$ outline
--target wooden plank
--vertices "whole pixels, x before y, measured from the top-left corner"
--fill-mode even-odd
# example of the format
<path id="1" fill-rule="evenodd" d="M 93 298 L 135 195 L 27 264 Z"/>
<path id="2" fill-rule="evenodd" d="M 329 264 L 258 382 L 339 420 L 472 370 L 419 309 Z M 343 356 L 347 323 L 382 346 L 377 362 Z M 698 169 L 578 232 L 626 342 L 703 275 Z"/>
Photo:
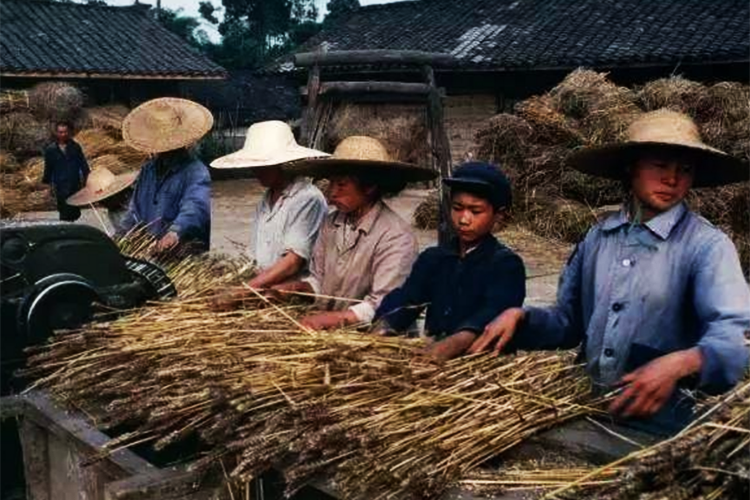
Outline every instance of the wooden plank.
<path id="1" fill-rule="evenodd" d="M 111 438 L 94 428 L 90 421 L 76 412 L 60 410 L 43 391 L 31 391 L 26 394 L 17 398 L 24 404 L 20 411 L 23 416 L 76 448 L 85 458 L 94 457 Z M 121 477 L 149 472 L 157 469 L 148 462 L 129 450 L 119 450 L 107 456 L 106 460 L 99 462 L 99 466 L 106 467 L 110 474 Z"/>
<path id="2" fill-rule="evenodd" d="M 184 467 L 162 469 L 112 482 L 105 486 L 105 500 L 229 500 L 231 496 L 223 479 L 217 474 L 211 473 L 203 474 L 188 470 Z"/>
<path id="3" fill-rule="evenodd" d="M 81 496 L 82 489 L 79 464 L 77 453 L 71 448 L 71 444 L 53 434 L 48 434 L 48 449 L 49 477 L 50 491 L 54 500 L 78 500 Z"/>
<path id="4" fill-rule="evenodd" d="M 432 66 L 424 66 L 423 73 L 425 79 L 431 90 L 428 96 L 428 110 L 427 115 L 428 127 L 431 136 L 434 168 L 439 172 L 438 185 L 440 196 L 440 216 L 438 226 L 438 240 L 440 245 L 446 245 L 456 234 L 450 220 L 450 204 L 449 191 L 443 187 L 442 179 L 449 178 L 452 172 L 450 145 L 444 126 L 444 116 L 441 98 L 437 90 L 434 73 Z"/>
<path id="5" fill-rule="evenodd" d="M 456 65 L 458 61 L 452 54 L 417 51 L 376 50 L 354 50 L 350 51 L 332 51 L 299 53 L 294 55 L 295 65 L 305 67 L 316 66 L 371 64 L 388 64 L 423 65 L 428 64 L 435 67 L 447 67 Z"/>
<path id="6" fill-rule="evenodd" d="M 312 144 L 314 140 L 313 133 L 315 126 L 314 120 L 316 112 L 316 107 L 318 103 L 318 94 L 320 86 L 320 68 L 316 65 L 311 68 L 308 75 L 307 90 L 308 101 L 303 113 L 300 134 L 300 142 L 308 147 L 313 147 Z"/>
<path id="7" fill-rule="evenodd" d="M 18 428 L 22 449 L 24 465 L 24 473 L 26 481 L 26 492 L 28 500 L 52 500 L 50 484 L 47 433 L 43 428 L 25 418 L 19 418 Z"/>
<path id="8" fill-rule="evenodd" d="M 332 94 L 358 94 L 387 93 L 403 95 L 412 95 L 426 97 L 431 90 L 430 86 L 423 83 L 412 83 L 385 81 L 336 81 L 334 82 L 325 82 L 320 84 L 319 95 Z M 301 87 L 300 92 L 303 96 L 307 96 L 308 92 L 307 87 Z M 445 89 L 439 89 L 441 96 L 445 95 Z"/>

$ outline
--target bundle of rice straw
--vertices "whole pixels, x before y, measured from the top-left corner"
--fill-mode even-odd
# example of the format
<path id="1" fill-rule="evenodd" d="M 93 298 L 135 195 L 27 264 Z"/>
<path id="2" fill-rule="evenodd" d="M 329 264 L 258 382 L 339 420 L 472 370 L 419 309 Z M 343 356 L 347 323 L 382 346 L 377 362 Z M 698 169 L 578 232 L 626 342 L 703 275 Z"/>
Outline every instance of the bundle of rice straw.
<path id="1" fill-rule="evenodd" d="M 535 96 L 516 104 L 515 109 L 516 114 L 532 125 L 534 142 L 548 144 L 566 144 L 574 146 L 582 143 L 582 137 L 576 129 L 576 124 L 556 109 L 551 98 L 547 96 Z"/>
<path id="2" fill-rule="evenodd" d="M 148 154 L 142 152 L 134 149 L 127 145 L 124 141 L 120 141 L 105 149 L 102 153 L 105 154 L 116 155 L 120 161 L 127 166 L 129 170 L 134 170 L 140 168 L 146 162 L 149 157 Z"/>
<path id="3" fill-rule="evenodd" d="M 750 380 L 745 382 L 709 407 L 696 421 L 678 435 L 585 474 L 552 492 L 545 499 L 582 498 L 623 500 L 633 498 L 676 498 L 734 499 L 747 498 L 750 493 L 750 437 Z"/>
<path id="4" fill-rule="evenodd" d="M 108 105 L 106 106 L 100 106 L 86 109 L 87 118 L 93 128 L 107 130 L 115 139 L 122 139 L 121 131 L 123 122 L 129 111 L 127 107 L 120 105 Z"/>
<path id="5" fill-rule="evenodd" d="M 4 113 L 28 111 L 30 105 L 28 92 L 21 90 L 2 90 L 0 93 L 0 113 Z"/>
<path id="6" fill-rule="evenodd" d="M 116 175 L 122 174 L 132 170 L 129 165 L 125 164 L 119 157 L 111 154 L 106 154 L 89 161 L 89 165 L 92 170 L 100 168 L 106 168 Z"/>
<path id="7" fill-rule="evenodd" d="M 437 190 L 432 190 L 425 199 L 420 202 L 416 208 L 413 215 L 413 224 L 416 228 L 426 230 L 433 230 L 438 228 L 439 222 L 439 208 L 440 202 L 438 192 Z"/>
<path id="8" fill-rule="evenodd" d="M 80 90 L 70 84 L 59 82 L 46 82 L 36 85 L 29 93 L 29 97 L 30 107 L 34 116 L 41 120 L 52 122 L 60 120 L 75 121 L 80 114 L 84 103 L 84 97 Z"/>
<path id="9" fill-rule="evenodd" d="M 36 157 L 28 160 L 24 163 L 22 170 L 22 175 L 23 175 L 26 187 L 32 190 L 46 189 L 42 183 L 44 171 L 44 159 L 40 157 Z"/>
<path id="10" fill-rule="evenodd" d="M 0 173 L 10 173 L 15 172 L 20 169 L 20 164 L 15 157 L 15 156 L 8 152 L 0 150 Z"/>
<path id="11" fill-rule="evenodd" d="M 48 128 L 34 118 L 30 113 L 20 112 L 13 112 L 0 116 L 0 147 L 4 150 L 15 152 L 22 154 L 29 153 L 39 153 L 51 138 L 50 132 Z"/>
<path id="12" fill-rule="evenodd" d="M 104 129 L 86 129 L 80 131 L 76 134 L 75 139 L 81 146 L 87 158 L 92 159 L 104 154 L 119 142 L 110 136 Z"/>
<path id="13" fill-rule="evenodd" d="M 648 83 L 639 90 L 637 95 L 640 103 L 645 111 L 653 111 L 663 108 L 667 108 L 694 116 L 696 111 L 706 106 L 705 101 L 708 97 L 707 89 L 703 84 L 686 79 L 681 76 L 671 76 L 673 77 L 659 79 Z"/>
<path id="14" fill-rule="evenodd" d="M 338 143 L 347 137 L 357 135 L 363 135 L 375 138 L 382 142 L 393 159 L 409 163 L 420 164 L 430 161 L 431 156 L 425 120 L 424 111 L 418 106 L 409 107 L 405 106 L 393 109 L 374 104 L 345 104 L 336 109 L 326 131 L 325 145 L 326 151 L 332 151 Z"/>

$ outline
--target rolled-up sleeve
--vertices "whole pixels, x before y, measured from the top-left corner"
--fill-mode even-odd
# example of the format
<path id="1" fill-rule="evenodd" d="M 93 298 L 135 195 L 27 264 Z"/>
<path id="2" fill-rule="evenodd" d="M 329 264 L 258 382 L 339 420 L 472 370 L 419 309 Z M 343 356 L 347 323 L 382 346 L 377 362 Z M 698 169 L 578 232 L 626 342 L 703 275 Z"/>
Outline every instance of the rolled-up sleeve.
<path id="1" fill-rule="evenodd" d="M 575 249 L 559 280 L 556 305 L 548 308 L 526 307 L 526 318 L 522 327 L 514 337 L 510 347 L 518 349 L 547 349 L 570 348 L 578 346 L 584 335 L 582 316 L 582 307 L 581 286 L 584 248 L 586 242 L 581 242 Z"/>
<path id="2" fill-rule="evenodd" d="M 210 184 L 210 176 L 205 166 L 193 164 L 189 167 L 184 194 L 181 199 L 179 212 L 169 229 L 179 235 L 181 240 L 188 238 L 206 238 L 210 230 L 211 193 Z"/>
<path id="3" fill-rule="evenodd" d="M 375 251 L 372 270 L 373 280 L 371 289 L 364 299 L 362 303 L 350 308 L 361 321 L 370 322 L 374 317 L 376 311 L 384 297 L 393 290 L 402 285 L 408 276 L 418 253 L 418 247 L 415 237 L 409 231 L 394 231 L 384 234 Z"/>
<path id="4" fill-rule="evenodd" d="M 327 205 L 322 195 L 311 194 L 296 200 L 294 206 L 290 207 L 289 213 L 294 215 L 289 217 L 289 221 L 284 230 L 283 241 L 285 251 L 293 253 L 306 261 L 310 261 L 313 247 L 320 228 L 327 214 Z"/>
<path id="5" fill-rule="evenodd" d="M 750 290 L 743 277 L 740 263 L 735 247 L 729 238 L 721 233 L 703 249 L 694 262 L 693 294 L 695 310 L 699 321 L 702 326 L 702 334 L 697 344 L 704 360 L 700 376 L 700 388 L 709 393 L 719 393 L 729 389 L 742 378 L 748 363 L 749 352 L 745 342 L 745 332 L 750 329 Z"/>

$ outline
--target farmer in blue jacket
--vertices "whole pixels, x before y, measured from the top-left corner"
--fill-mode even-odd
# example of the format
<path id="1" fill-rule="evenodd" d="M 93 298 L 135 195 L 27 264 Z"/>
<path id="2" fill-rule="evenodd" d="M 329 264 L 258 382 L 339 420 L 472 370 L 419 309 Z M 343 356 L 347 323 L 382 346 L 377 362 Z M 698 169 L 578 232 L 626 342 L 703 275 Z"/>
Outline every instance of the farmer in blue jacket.
<path id="1" fill-rule="evenodd" d="M 213 119 L 209 111 L 198 104 L 188 100 L 172 98 L 161 98 L 144 103 L 132 111 L 123 123 L 123 137 L 131 147 L 154 155 L 142 168 L 126 215 L 122 223 L 122 230 L 126 232 L 138 225 L 145 225 L 150 233 L 158 238 L 158 250 L 164 251 L 178 247 L 193 252 L 208 251 L 210 242 L 211 208 L 210 176 L 207 167 L 191 153 L 189 148 L 209 131 L 213 123 Z"/>
<path id="2" fill-rule="evenodd" d="M 67 198 L 78 191 L 85 185 L 90 169 L 84 154 L 80 145 L 71 138 L 72 130 L 72 125 L 67 122 L 58 122 L 55 127 L 55 141 L 44 149 L 44 166 L 43 183 L 51 185 L 55 194 L 60 220 L 65 221 L 76 221 L 81 215 L 80 208 L 66 204 Z"/>
<path id="3" fill-rule="evenodd" d="M 631 125 L 627 142 L 580 151 L 571 158 L 572 166 L 586 173 L 623 181 L 631 193 L 620 211 L 595 225 L 577 247 L 561 275 L 556 306 L 548 308 L 509 308 L 490 323 L 469 351 L 517 349 L 550 349 L 579 347 L 594 384 L 604 392 L 615 391 L 617 395 L 610 405 L 610 412 L 626 423 L 655 433 L 672 434 L 692 420 L 693 399 L 690 391 L 695 389 L 714 394 L 728 390 L 743 377 L 749 359 L 744 334 L 750 327 L 750 291 L 743 277 L 737 251 L 727 235 L 690 210 L 684 201 L 691 187 L 710 187 L 748 180 L 748 165 L 702 143 L 697 127 L 688 116 L 666 109 L 644 114 Z"/>

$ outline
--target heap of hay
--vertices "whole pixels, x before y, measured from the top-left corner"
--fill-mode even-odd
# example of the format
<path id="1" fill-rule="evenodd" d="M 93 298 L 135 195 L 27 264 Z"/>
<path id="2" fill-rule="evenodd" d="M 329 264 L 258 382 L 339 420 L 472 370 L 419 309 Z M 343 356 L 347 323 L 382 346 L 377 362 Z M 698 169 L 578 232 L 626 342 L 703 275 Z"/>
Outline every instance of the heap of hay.
<path id="1" fill-rule="evenodd" d="M 84 97 L 82 92 L 77 88 L 69 84 L 60 82 L 46 82 L 36 85 L 29 93 L 29 98 L 30 108 L 32 112 L 38 119 L 47 121 L 53 123 L 56 121 L 62 120 L 74 122 L 78 119 L 82 111 L 84 103 Z"/>
<path id="2" fill-rule="evenodd" d="M 0 149 L 9 152 L 22 155 L 27 154 L 39 154 L 45 145 L 51 139 L 50 129 L 28 112 L 13 112 L 0 115 Z"/>
<path id="3" fill-rule="evenodd" d="M 0 93 L 0 108 L 3 112 L 0 118 L 0 164 L 3 174 L 1 186 L 3 197 L 0 217 L 11 217 L 19 212 L 41 210 L 53 210 L 55 207 L 48 188 L 41 184 L 43 169 L 42 150 L 52 141 L 54 124 L 59 120 L 72 122 L 76 140 L 80 143 L 91 168 L 106 167 L 117 174 L 139 169 L 149 156 L 127 146 L 122 139 L 121 132 L 122 122 L 129 111 L 125 106 L 117 105 L 83 108 L 84 96 L 77 88 L 65 83 L 45 83 L 36 86 L 30 91 L 4 91 Z M 15 176 L 4 175 L 19 170 L 24 170 Z"/>
<path id="4" fill-rule="evenodd" d="M 338 143 L 347 137 L 357 135 L 363 135 L 373 137 L 381 141 L 393 159 L 409 163 L 423 164 L 431 158 L 427 129 L 425 123 L 424 111 L 416 106 L 409 114 L 408 109 L 392 109 L 378 105 L 362 104 L 345 104 L 335 110 L 327 128 L 323 146 L 326 151 L 333 151 Z"/>
<path id="5" fill-rule="evenodd" d="M 514 185 L 514 216 L 543 235 L 577 242 L 585 232 L 585 226 L 579 223 L 586 211 L 593 214 L 599 206 L 620 203 L 625 192 L 619 183 L 581 174 L 566 167 L 566 159 L 576 148 L 599 145 L 622 140 L 628 127 L 641 113 L 665 107 L 687 113 L 696 120 L 706 143 L 746 160 L 750 160 L 750 86 L 733 82 L 724 82 L 709 86 L 677 77 L 655 80 L 635 90 L 617 86 L 604 74 L 586 70 L 575 70 L 547 94 L 531 98 L 516 105 L 515 114 L 501 114 L 492 118 L 476 135 L 476 157 L 502 165 Z M 718 190 L 698 190 L 689 199 L 693 208 L 729 233 L 744 256 L 743 264 L 750 265 L 750 230 L 748 226 L 748 186 L 734 185 Z M 557 200 L 565 200 L 566 207 L 577 206 L 575 210 L 558 210 Z M 565 224 L 560 218 L 564 213 L 575 219 Z M 423 219 L 428 208 L 417 209 Z"/>

